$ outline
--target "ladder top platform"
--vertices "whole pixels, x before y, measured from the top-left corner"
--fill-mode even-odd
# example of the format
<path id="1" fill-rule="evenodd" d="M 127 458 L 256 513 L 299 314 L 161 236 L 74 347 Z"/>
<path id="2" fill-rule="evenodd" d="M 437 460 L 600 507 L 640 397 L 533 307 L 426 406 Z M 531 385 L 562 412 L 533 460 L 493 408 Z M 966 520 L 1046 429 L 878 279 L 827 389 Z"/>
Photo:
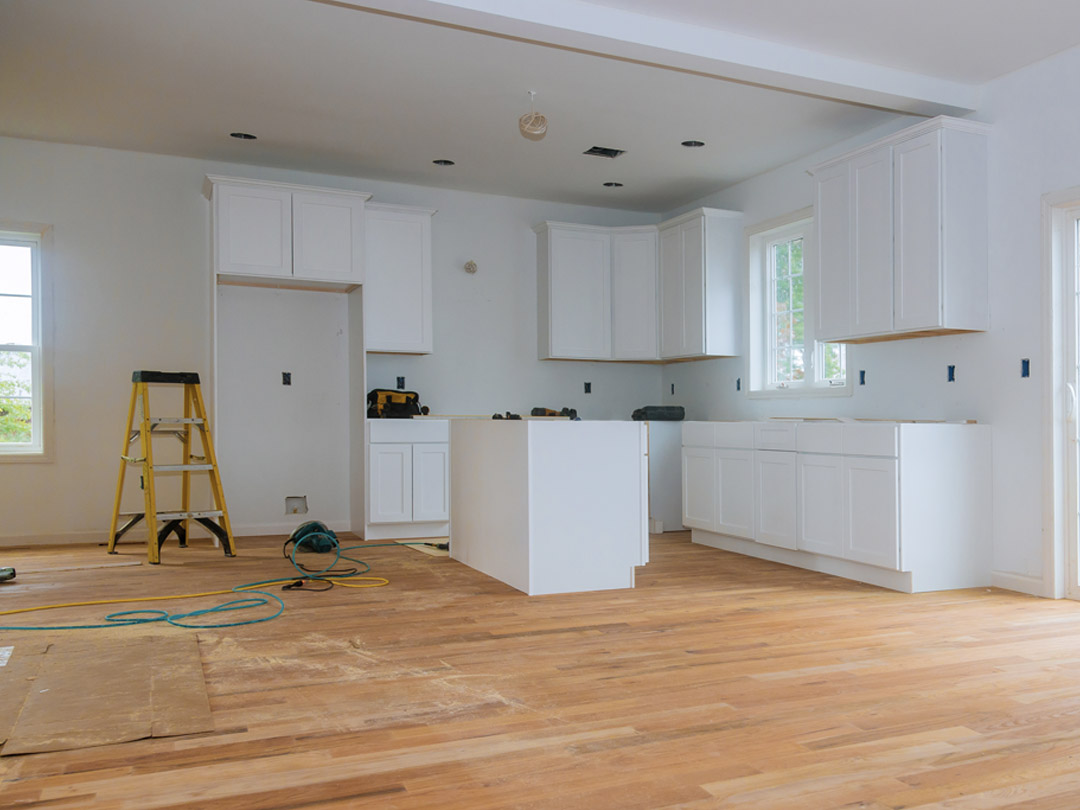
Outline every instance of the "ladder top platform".
<path id="1" fill-rule="evenodd" d="M 132 375 L 132 383 L 140 383 L 200 384 L 200 380 L 197 372 L 167 372 L 147 370 L 135 370 Z"/>

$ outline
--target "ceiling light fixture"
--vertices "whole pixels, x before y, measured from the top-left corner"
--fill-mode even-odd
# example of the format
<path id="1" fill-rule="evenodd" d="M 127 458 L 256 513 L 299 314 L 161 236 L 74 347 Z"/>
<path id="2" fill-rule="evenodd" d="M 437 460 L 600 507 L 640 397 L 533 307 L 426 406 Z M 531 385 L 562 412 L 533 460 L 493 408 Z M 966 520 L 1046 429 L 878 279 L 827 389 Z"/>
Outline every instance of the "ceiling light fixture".
<path id="1" fill-rule="evenodd" d="M 434 165 L 441 166 L 452 166 L 456 164 L 453 160 L 445 159 L 437 159 L 432 161 Z"/>
<path id="2" fill-rule="evenodd" d="M 697 148 L 705 146 L 705 142 L 698 140 L 687 140 L 680 142 L 683 147 L 693 148 Z"/>
<path id="3" fill-rule="evenodd" d="M 230 137 L 241 140 L 255 140 L 258 138 L 254 135 L 249 133 L 243 132 L 230 132 Z"/>
<path id="4" fill-rule="evenodd" d="M 610 188 L 621 188 L 624 184 L 620 182 L 614 181 L 603 182 L 603 186 Z"/>
<path id="5" fill-rule="evenodd" d="M 530 98 L 530 112 L 523 115 L 519 118 L 519 129 L 523 137 L 533 140 L 540 140 L 545 136 L 547 129 L 547 120 L 545 116 L 535 111 L 534 103 L 536 94 L 535 91 L 529 90 L 528 94 Z"/>

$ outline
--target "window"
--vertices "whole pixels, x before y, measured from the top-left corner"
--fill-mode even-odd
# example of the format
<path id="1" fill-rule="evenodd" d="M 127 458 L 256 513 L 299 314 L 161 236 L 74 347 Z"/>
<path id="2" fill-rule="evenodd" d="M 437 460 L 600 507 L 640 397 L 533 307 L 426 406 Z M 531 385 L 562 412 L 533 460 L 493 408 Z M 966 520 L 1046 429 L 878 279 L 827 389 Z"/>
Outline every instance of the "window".
<path id="1" fill-rule="evenodd" d="M 41 455 L 44 450 L 44 418 L 42 328 L 41 235 L 0 231 L 0 455 Z"/>
<path id="2" fill-rule="evenodd" d="M 764 224 L 749 233 L 750 280 L 750 390 L 762 394 L 775 395 L 817 393 L 851 393 L 846 378 L 846 347 L 841 344 L 818 343 L 814 340 L 812 313 L 805 309 L 807 247 L 813 224 L 809 208 L 790 216 Z"/>

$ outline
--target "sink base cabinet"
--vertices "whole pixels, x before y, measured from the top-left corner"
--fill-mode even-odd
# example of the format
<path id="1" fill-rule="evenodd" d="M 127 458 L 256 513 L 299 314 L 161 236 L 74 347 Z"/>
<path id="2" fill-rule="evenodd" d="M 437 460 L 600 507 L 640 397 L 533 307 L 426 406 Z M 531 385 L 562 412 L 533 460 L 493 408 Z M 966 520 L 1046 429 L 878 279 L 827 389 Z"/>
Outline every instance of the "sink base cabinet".
<path id="1" fill-rule="evenodd" d="M 862 423 L 805 423 L 798 425 L 798 452 L 762 449 L 759 441 L 757 450 L 683 446 L 684 524 L 692 529 L 693 542 L 908 592 L 989 586 L 991 462 L 990 428 L 979 425 Z M 722 501 L 741 487 L 750 492 L 736 497 L 755 515 L 748 532 L 741 522 L 723 514 Z M 684 423 L 684 442 L 708 443 L 707 423 Z M 738 453 L 753 460 L 750 467 L 722 466 L 720 459 Z M 737 423 L 715 423 L 727 429 Z"/>

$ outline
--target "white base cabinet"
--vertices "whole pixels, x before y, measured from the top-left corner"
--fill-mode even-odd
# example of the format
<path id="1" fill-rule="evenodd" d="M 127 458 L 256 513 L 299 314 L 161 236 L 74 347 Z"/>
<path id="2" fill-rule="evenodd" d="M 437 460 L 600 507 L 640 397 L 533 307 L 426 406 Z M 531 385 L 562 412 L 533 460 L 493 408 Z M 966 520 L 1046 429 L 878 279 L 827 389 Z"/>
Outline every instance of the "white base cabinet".
<path id="1" fill-rule="evenodd" d="M 756 424 L 755 450 L 716 447 L 740 436 L 745 446 L 746 434 L 737 427 L 754 423 L 684 423 L 683 458 L 684 524 L 693 528 L 693 541 L 910 592 L 989 585 L 990 575 L 989 525 L 991 481 L 990 428 L 982 425 L 811 421 Z M 752 488 L 744 500 L 756 514 L 748 533 L 743 518 L 733 519 L 720 506 L 725 491 L 735 493 L 741 485 Z M 741 454 L 742 465 L 729 464 L 724 482 L 719 459 Z M 745 457 L 752 457 L 752 472 L 746 468 Z"/>
<path id="2" fill-rule="evenodd" d="M 365 539 L 399 539 L 411 537 L 443 537 L 449 535 L 450 503 L 449 480 L 449 426 L 446 420 L 368 420 L 367 517 Z"/>

